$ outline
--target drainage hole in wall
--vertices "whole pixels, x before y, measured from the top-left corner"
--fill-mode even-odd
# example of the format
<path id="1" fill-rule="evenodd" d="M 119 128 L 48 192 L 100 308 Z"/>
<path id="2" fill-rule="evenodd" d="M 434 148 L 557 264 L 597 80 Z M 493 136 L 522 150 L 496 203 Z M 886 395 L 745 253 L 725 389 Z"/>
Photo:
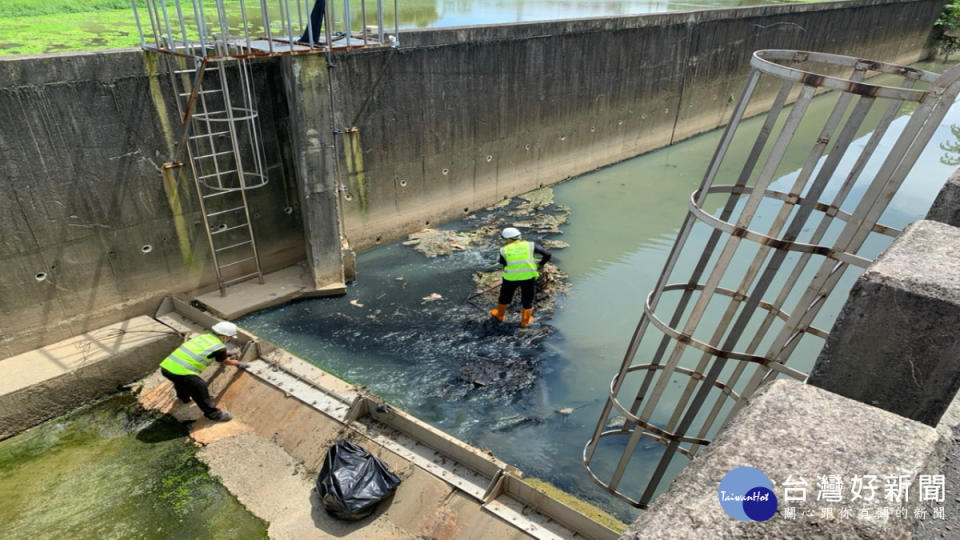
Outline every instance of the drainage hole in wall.
<path id="1" fill-rule="evenodd" d="M 447 168 L 445 168 L 441 170 L 442 175 L 447 175 L 449 173 L 449 169 Z"/>
<path id="2" fill-rule="evenodd" d="M 153 248 L 150 244 L 146 244 L 141 247 L 141 252 L 145 254 L 150 253 Z"/>
<path id="3" fill-rule="evenodd" d="M 35 279 L 39 282 L 44 281 L 48 275 L 44 272 L 39 272 L 35 275 Z"/>
<path id="4" fill-rule="evenodd" d="M 227 224 L 223 223 L 222 223 L 210 228 L 214 231 L 217 232 L 226 230 L 228 228 Z"/>
<path id="5" fill-rule="evenodd" d="M 524 145 L 525 150 L 529 151 L 531 149 L 531 145 L 529 144 L 525 144 L 525 147 Z"/>
<path id="6" fill-rule="evenodd" d="M 287 206 L 283 208 L 283 213 L 290 215 L 293 213 L 293 207 L 291 206 Z"/>
<path id="7" fill-rule="evenodd" d="M 352 201 L 353 198 L 351 193 L 350 192 L 346 192 L 344 195 L 345 200 L 350 201 Z"/>
<path id="8" fill-rule="evenodd" d="M 464 213 L 469 213 L 469 209 L 470 208 L 466 207 L 463 209 Z"/>
<path id="9" fill-rule="evenodd" d="M 491 155 L 487 155 L 485 159 L 486 159 L 487 162 L 491 162 L 493 158 L 493 156 Z"/>
<path id="10" fill-rule="evenodd" d="M 375 242 L 378 243 L 380 243 L 382 240 L 382 236 L 379 236 L 379 235 L 375 238 Z"/>
<path id="11" fill-rule="evenodd" d="M 590 128 L 590 132 L 593 133 L 596 131 L 595 125 Z"/>
<path id="12" fill-rule="evenodd" d="M 566 136 L 565 135 L 561 135 L 560 137 L 560 141 L 564 141 L 566 140 Z"/>
<path id="13" fill-rule="evenodd" d="M 430 221 L 425 221 L 425 225 L 428 226 L 430 225 Z"/>
<path id="14" fill-rule="evenodd" d="M 405 180 L 400 180 L 399 184 L 400 184 L 401 187 L 406 187 L 407 185 L 407 181 Z"/>

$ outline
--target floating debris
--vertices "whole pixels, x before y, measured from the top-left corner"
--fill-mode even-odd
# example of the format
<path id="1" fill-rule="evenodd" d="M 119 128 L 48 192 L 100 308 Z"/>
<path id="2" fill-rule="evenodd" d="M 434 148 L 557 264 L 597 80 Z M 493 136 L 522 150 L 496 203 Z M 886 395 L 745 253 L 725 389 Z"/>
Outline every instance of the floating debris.
<path id="1" fill-rule="evenodd" d="M 514 415 L 499 419 L 491 428 L 492 431 L 498 431 L 502 432 L 511 430 L 526 424 L 539 424 L 545 422 L 542 418 L 518 415 Z"/>
<path id="2" fill-rule="evenodd" d="M 557 249 L 561 249 L 566 248 L 570 246 L 570 244 L 564 241 L 558 240 L 548 239 L 544 239 L 540 243 L 543 247 L 550 250 Z"/>
<path id="3" fill-rule="evenodd" d="M 567 408 L 561 408 L 556 410 L 557 413 L 563 415 L 569 415 L 573 413 L 574 412 L 574 408 L 570 407 L 565 407 Z"/>
<path id="4" fill-rule="evenodd" d="M 605 426 L 610 429 L 620 429 L 624 427 L 627 421 L 625 417 L 621 416 L 615 416 L 610 418 L 610 419 Z"/>
<path id="5" fill-rule="evenodd" d="M 536 212 L 546 208 L 553 204 L 554 200 L 554 193 L 551 187 L 544 187 L 518 196 L 526 202 L 522 202 L 510 215 L 524 215 Z"/>
<path id="6" fill-rule="evenodd" d="M 403 245 L 413 246 L 418 251 L 431 258 L 441 255 L 448 255 L 455 251 L 462 251 L 468 248 L 469 245 L 475 241 L 474 237 L 461 234 L 455 231 L 447 230 L 423 229 L 425 230 L 413 233 L 408 236 L 409 240 L 404 242 Z"/>
<path id="7" fill-rule="evenodd" d="M 356 299 L 350 300 L 350 304 L 356 307 L 360 307 L 360 308 L 364 307 L 364 305 L 359 303 Z"/>
<path id="8" fill-rule="evenodd" d="M 517 221 L 512 224 L 519 229 L 529 229 L 529 232 L 540 234 L 563 234 L 558 225 L 565 223 L 569 214 L 563 213 L 557 215 L 544 213 L 538 214 L 532 219 Z"/>
<path id="9" fill-rule="evenodd" d="M 437 293 L 431 293 L 431 294 L 422 298 L 423 301 L 430 302 L 440 300 L 444 299 L 443 298 L 443 296 Z"/>

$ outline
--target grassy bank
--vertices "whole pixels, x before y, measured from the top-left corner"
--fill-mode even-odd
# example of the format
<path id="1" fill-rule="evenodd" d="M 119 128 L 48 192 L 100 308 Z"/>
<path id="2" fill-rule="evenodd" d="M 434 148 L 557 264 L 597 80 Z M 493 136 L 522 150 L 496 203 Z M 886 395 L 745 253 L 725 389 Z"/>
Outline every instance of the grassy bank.
<path id="1" fill-rule="evenodd" d="M 129 0 L 0 0 L 0 55 L 15 55 L 98 49 L 138 47 L 140 42 L 134 15 Z M 438 19 L 434 0 L 402 0 L 401 27 L 425 27 Z M 259 3 L 247 1 L 246 8 L 248 21 L 255 33 L 261 30 L 255 27 L 260 19 Z M 231 26 L 240 27 L 239 0 L 225 0 Z M 351 5 L 355 30 L 360 30 L 360 2 L 355 0 Z M 300 3 L 304 13 L 313 0 L 291 0 L 290 5 L 296 19 L 296 6 Z M 384 19 L 393 22 L 393 2 L 384 2 Z M 188 31 L 192 25 L 188 19 L 192 9 L 192 3 L 181 0 L 186 16 Z M 214 13 L 212 0 L 204 2 L 207 12 L 206 17 L 213 24 Z M 372 23 L 374 4 L 372 0 L 367 0 L 368 24 Z M 272 20 L 279 20 L 279 9 L 274 1 L 270 8 Z M 168 13 L 174 17 L 176 0 L 167 0 Z M 146 17 L 144 0 L 137 0 L 141 16 Z M 336 14 L 343 14 L 342 1 L 336 1 L 334 8 Z"/>

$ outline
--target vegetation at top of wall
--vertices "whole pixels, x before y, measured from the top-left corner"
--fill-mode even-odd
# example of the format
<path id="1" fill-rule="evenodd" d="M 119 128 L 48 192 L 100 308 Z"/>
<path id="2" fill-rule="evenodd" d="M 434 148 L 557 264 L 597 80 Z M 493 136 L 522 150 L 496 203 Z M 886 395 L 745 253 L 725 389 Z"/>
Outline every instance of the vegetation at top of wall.
<path id="1" fill-rule="evenodd" d="M 953 0 L 945 6 L 943 11 L 934 24 L 933 36 L 933 42 L 937 49 L 937 53 L 944 57 L 944 61 L 948 61 L 950 55 L 960 49 L 960 0 Z"/>

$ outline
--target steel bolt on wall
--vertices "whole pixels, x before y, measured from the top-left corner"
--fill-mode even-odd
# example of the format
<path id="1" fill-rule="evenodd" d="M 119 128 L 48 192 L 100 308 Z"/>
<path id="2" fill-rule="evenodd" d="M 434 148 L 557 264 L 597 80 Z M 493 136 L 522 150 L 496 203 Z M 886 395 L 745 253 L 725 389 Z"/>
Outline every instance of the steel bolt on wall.
<path id="1" fill-rule="evenodd" d="M 870 233 L 895 236 L 901 232 L 877 222 L 960 90 L 960 65 L 941 75 L 907 67 L 838 55 L 802 51 L 762 50 L 753 54 L 751 74 L 698 190 L 691 195 L 688 212 L 654 289 L 649 295 L 591 439 L 584 445 L 583 462 L 592 478 L 603 487 L 637 507 L 647 508 L 677 452 L 690 459 L 742 408 L 762 383 L 783 374 L 804 381 L 806 374 L 785 364 L 805 334 L 823 339 L 829 334 L 812 323 L 849 265 L 865 267 L 872 261 L 860 252 Z M 775 84 L 780 88 L 742 165 L 727 154 L 756 88 L 761 84 Z M 647 483 L 627 473 L 641 437 L 666 446 Z M 802 148 L 806 158 L 787 192 L 771 188 L 790 146 Z M 874 155 L 880 141 L 904 104 L 916 107 L 888 155 Z M 817 90 L 834 90 L 835 104 L 826 119 L 803 118 Z M 706 225 L 712 229 L 704 247 L 688 244 L 692 228 Z M 795 136 L 802 121 L 818 123 L 817 140 L 799 140 Z M 900 86 L 885 86 L 863 82 L 874 73 L 897 77 Z M 704 209 L 710 195 L 729 195 L 716 215 Z M 860 150 L 851 144 L 860 132 L 872 128 L 874 133 Z M 637 359 L 644 337 L 653 352 L 649 359 Z M 668 397 L 666 390 L 671 381 L 681 380 L 679 396 Z M 612 416 L 623 416 L 622 426 L 610 421 Z M 723 184 L 726 175 L 737 176 L 732 184 Z M 732 267 L 731 260 L 749 264 Z M 677 264 L 689 257 L 693 264 Z M 668 321 L 663 314 L 673 309 Z"/>

